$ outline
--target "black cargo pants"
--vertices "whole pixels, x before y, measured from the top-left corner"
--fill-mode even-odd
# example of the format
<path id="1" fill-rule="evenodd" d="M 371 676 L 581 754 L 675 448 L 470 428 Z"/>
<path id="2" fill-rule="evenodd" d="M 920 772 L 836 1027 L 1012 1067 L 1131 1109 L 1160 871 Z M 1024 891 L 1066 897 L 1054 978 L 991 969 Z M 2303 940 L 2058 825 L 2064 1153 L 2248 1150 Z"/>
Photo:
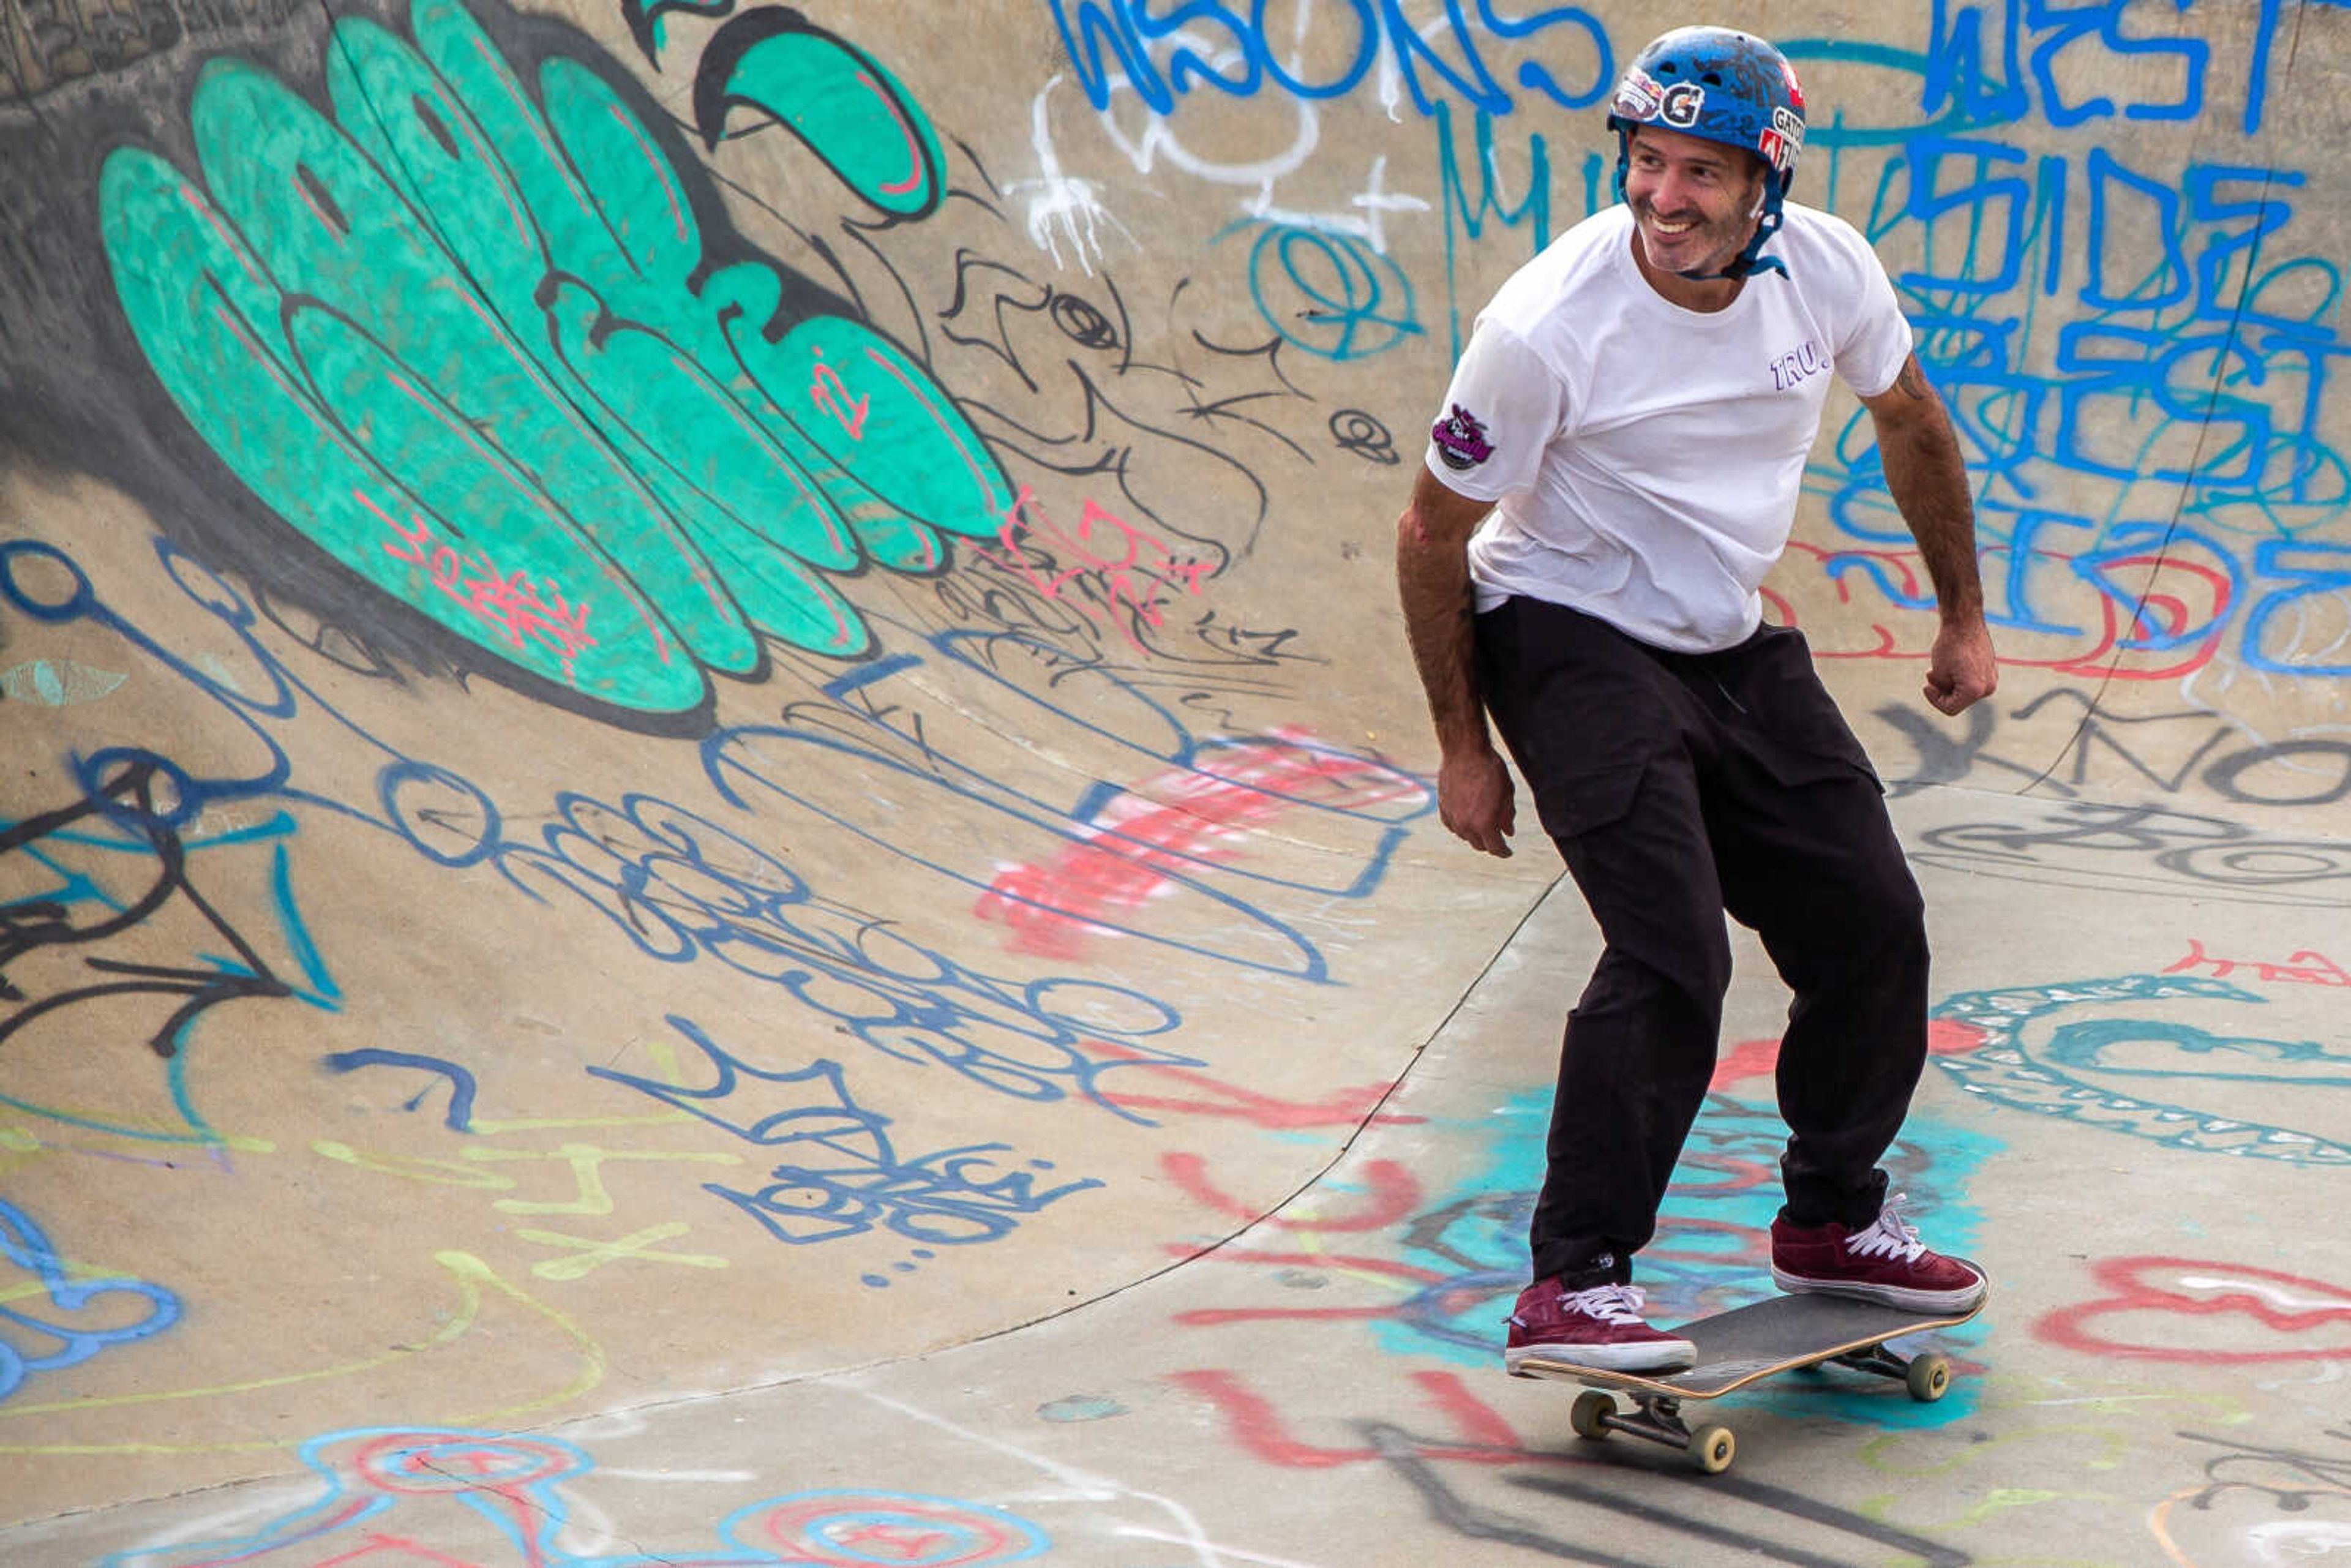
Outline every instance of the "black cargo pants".
<path id="1" fill-rule="evenodd" d="M 1605 949 L 1565 1029 L 1542 1185 L 1530 1229 L 1535 1278 L 1561 1274 L 1573 1288 L 1630 1279 L 1631 1256 L 1651 1239 L 1668 1179 L 1711 1080 L 1731 959 L 1724 913 L 1754 930 L 1794 995 L 1776 1070 L 1780 1110 L 1792 1133 L 1781 1163 L 1790 1219 L 1862 1227 L 1876 1218 L 1886 1181 L 1877 1164 L 1897 1134 L 1926 1061 L 1928 957 L 1921 904 L 1865 755 L 1818 677 L 1800 632 L 1767 625 L 1732 650 L 1694 656 L 1664 652 L 1563 606 L 1518 596 L 1476 618 L 1485 704 L 1533 792 L 1535 806 L 1599 925 Z"/>

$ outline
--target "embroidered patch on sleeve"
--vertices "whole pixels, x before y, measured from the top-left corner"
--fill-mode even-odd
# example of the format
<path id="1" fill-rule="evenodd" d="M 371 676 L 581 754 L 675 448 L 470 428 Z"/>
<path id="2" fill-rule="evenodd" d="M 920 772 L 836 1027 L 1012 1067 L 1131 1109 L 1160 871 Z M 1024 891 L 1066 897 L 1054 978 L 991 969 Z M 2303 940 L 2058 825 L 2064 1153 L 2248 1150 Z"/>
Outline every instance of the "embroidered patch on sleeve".
<path id="1" fill-rule="evenodd" d="M 1487 438 L 1485 425 L 1459 404 L 1452 405 L 1449 413 L 1434 423 L 1430 435 L 1441 459 L 1451 470 L 1468 471 L 1493 457 L 1496 449 Z"/>

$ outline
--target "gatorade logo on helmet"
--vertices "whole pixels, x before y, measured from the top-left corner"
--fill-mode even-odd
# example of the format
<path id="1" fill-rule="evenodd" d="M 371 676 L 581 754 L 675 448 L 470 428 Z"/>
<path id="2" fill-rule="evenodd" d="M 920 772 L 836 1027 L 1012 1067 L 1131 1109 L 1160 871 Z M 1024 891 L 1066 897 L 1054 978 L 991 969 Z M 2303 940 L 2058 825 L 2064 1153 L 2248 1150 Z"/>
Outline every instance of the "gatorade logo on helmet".
<path id="1" fill-rule="evenodd" d="M 1689 83 L 1678 83 L 1666 91 L 1659 119 L 1667 125 L 1686 130 L 1698 124 L 1704 107 L 1706 93 L 1704 88 Z"/>

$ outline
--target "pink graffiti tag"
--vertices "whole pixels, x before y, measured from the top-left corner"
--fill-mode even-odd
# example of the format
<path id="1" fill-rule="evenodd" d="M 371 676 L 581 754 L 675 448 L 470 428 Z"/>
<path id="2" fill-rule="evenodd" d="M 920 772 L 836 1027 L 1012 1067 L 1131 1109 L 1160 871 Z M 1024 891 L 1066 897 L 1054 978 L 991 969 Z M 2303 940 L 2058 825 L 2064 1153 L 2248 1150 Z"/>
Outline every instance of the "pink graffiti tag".
<path id="1" fill-rule="evenodd" d="M 2335 1283 L 2238 1263 L 2164 1257 L 2126 1257 L 2101 1260 L 2092 1271 L 2108 1294 L 2050 1312 L 2033 1325 L 2038 1335 L 2063 1347 L 2104 1359 L 2125 1357 L 2195 1364 L 2226 1365 L 2341 1359 L 2351 1348 L 2351 1291 Z"/>
<path id="2" fill-rule="evenodd" d="M 1011 926 L 1015 951 L 1066 959 L 1080 956 L 1086 931 L 1106 931 L 1105 917 L 1138 908 L 1186 873 L 1198 874 L 1204 862 L 1228 859 L 1249 829 L 1266 822 L 1306 796 L 1344 809 L 1362 809 L 1424 791 L 1425 785 L 1366 758 L 1322 750 L 1288 737 L 1218 755 L 1200 768 L 1173 769 L 1122 796 L 1098 819 L 1102 824 L 1048 864 L 1011 866 L 998 873 L 974 909 L 976 916 Z"/>
<path id="3" fill-rule="evenodd" d="M 1104 1097 L 1113 1104 L 1126 1110 L 1245 1120 L 1261 1128 L 1279 1131 L 1358 1125 L 1418 1125 L 1426 1120 L 1419 1116 L 1379 1111 L 1395 1084 L 1387 1079 L 1336 1090 L 1318 1100 L 1280 1100 L 1197 1071 L 1142 1060 L 1141 1052 L 1108 1040 L 1092 1040 L 1089 1047 L 1106 1058 L 1134 1062 L 1136 1070 L 1183 1090 L 1156 1095 L 1129 1090 L 1111 1092 Z"/>
<path id="4" fill-rule="evenodd" d="M 1214 1406 L 1225 1420 L 1228 1434 L 1238 1447 L 1263 1463 L 1289 1469 L 1319 1469 L 1382 1462 L 1380 1449 L 1367 1447 L 1329 1448 L 1292 1437 L 1280 1408 L 1236 1373 L 1217 1368 L 1175 1372 L 1169 1381 Z M 1416 1453 L 1419 1459 L 1492 1466 L 1523 1463 L 1527 1457 L 1521 1440 L 1506 1417 L 1470 1391 L 1456 1373 L 1425 1370 L 1409 1375 L 1424 1398 L 1454 1424 L 1458 1442 L 1422 1445 Z"/>
<path id="5" fill-rule="evenodd" d="M 1023 579 L 1050 599 L 1100 607 L 1100 618 L 1111 622 L 1138 652 L 1145 652 L 1132 630 L 1135 622 L 1155 629 L 1164 623 L 1163 609 L 1172 596 L 1198 596 L 1214 566 L 1204 560 L 1179 560 L 1164 541 L 1087 499 L 1074 531 L 1056 525 L 1025 485 L 1000 520 L 997 549 L 980 549 L 982 556 Z"/>
<path id="6" fill-rule="evenodd" d="M 861 441 L 870 409 L 870 398 L 851 393 L 837 371 L 823 360 L 821 349 L 816 349 L 809 395 L 811 403 L 838 422 L 852 441 Z"/>
<path id="7" fill-rule="evenodd" d="M 2252 968 L 2262 981 L 2309 984 L 2330 987 L 2351 987 L 2351 975 L 2333 961 L 2313 950 L 2297 951 L 2283 964 L 2214 957 L 2208 954 L 2200 941 L 2190 937 L 2189 954 L 2163 972 L 2168 975 L 2199 968 L 2208 969 L 2216 977 L 2224 977 L 2241 967 Z"/>
<path id="8" fill-rule="evenodd" d="M 499 572 L 484 549 L 463 555 L 454 545 L 437 541 L 431 522 L 411 514 L 412 528 L 385 515 L 383 519 L 398 538 L 382 545 L 386 554 L 422 569 L 437 591 L 496 630 L 513 647 L 519 649 L 534 640 L 556 652 L 565 680 L 571 680 L 578 653 L 597 644 L 586 629 L 589 604 L 570 605 L 550 581 L 532 585 L 524 571 Z"/>

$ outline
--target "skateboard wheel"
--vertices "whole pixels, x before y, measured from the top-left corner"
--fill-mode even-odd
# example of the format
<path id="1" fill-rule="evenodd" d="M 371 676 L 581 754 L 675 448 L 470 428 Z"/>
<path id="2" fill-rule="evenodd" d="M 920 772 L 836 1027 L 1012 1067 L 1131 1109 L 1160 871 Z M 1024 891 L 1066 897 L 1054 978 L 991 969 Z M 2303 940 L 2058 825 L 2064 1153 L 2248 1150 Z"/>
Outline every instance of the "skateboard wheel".
<path id="1" fill-rule="evenodd" d="M 1700 1471 L 1709 1475 L 1722 1474 L 1730 1468 L 1736 1450 L 1736 1437 L 1728 1428 L 1708 1426 L 1693 1434 L 1689 1448 L 1691 1458 Z"/>
<path id="2" fill-rule="evenodd" d="M 1618 1408 L 1614 1398 L 1606 1392 L 1588 1389 L 1579 1394 L 1570 1407 L 1570 1427 L 1580 1438 L 1604 1438 L 1610 1432 L 1605 1419 L 1616 1414 Z"/>
<path id="3" fill-rule="evenodd" d="M 1905 1375 L 1906 1385 L 1911 1397 L 1917 1402 L 1935 1402 L 1943 1397 L 1950 1384 L 1950 1370 L 1947 1358 L 1939 1354 L 1931 1354 L 1919 1356 L 1910 1363 Z"/>

